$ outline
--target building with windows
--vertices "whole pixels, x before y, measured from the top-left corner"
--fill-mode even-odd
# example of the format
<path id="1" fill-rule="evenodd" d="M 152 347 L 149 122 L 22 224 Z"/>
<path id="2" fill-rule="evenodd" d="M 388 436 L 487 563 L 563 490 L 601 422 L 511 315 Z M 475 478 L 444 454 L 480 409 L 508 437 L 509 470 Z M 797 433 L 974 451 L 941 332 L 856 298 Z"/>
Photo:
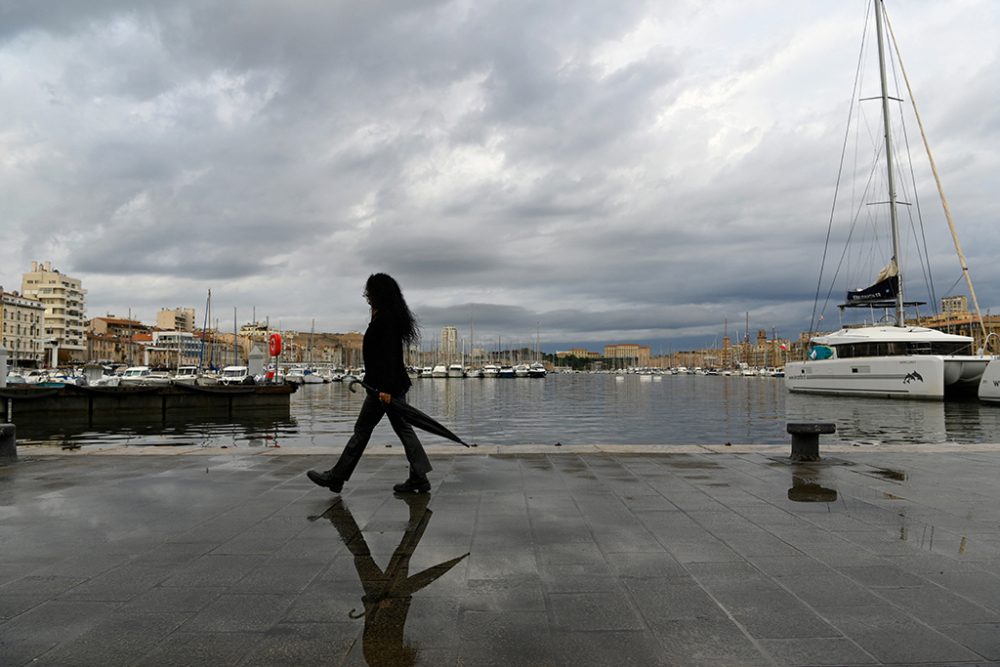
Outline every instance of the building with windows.
<path id="1" fill-rule="evenodd" d="M 198 363 L 201 356 L 202 348 L 201 339 L 196 337 L 193 333 L 185 331 L 153 331 L 152 336 L 152 347 L 164 351 L 169 361 L 167 365 L 177 366 L 182 365 L 193 365 Z"/>
<path id="2" fill-rule="evenodd" d="M 622 343 L 618 344 L 605 345 L 604 350 L 604 358 L 617 361 L 620 366 L 630 366 L 645 367 L 650 365 L 651 347 L 632 343 Z"/>
<path id="3" fill-rule="evenodd" d="M 442 329 L 440 349 L 442 360 L 447 361 L 451 361 L 457 359 L 458 355 L 458 331 L 456 327 L 451 326 L 447 326 Z"/>
<path id="4" fill-rule="evenodd" d="M 2 345 L 7 351 L 7 358 L 9 366 L 38 367 L 45 364 L 43 344 L 41 336 L 45 311 L 45 306 L 38 300 L 25 297 L 16 292 L 5 292 L 0 286 L 0 332 L 2 332 Z"/>
<path id="5" fill-rule="evenodd" d="M 162 330 L 188 332 L 193 332 L 196 326 L 195 319 L 195 310 L 192 308 L 178 308 L 170 309 L 162 308 L 157 315 L 156 327 Z"/>
<path id="6" fill-rule="evenodd" d="M 82 287 L 81 281 L 64 274 L 52 268 L 51 263 L 47 261 L 43 263 L 33 262 L 31 271 L 23 274 L 22 279 L 21 293 L 24 297 L 40 301 L 45 309 L 41 333 L 42 342 L 46 349 L 58 348 L 59 363 L 78 362 L 85 362 L 86 348 L 85 317 L 85 298 L 86 292 Z"/>

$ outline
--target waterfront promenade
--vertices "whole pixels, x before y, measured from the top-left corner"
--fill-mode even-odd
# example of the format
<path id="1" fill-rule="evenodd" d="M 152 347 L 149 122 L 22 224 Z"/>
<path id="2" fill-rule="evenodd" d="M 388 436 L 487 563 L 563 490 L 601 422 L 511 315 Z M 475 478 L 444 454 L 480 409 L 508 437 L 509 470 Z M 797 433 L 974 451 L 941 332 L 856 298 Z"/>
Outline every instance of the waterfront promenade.
<path id="1" fill-rule="evenodd" d="M 0 665 L 863 665 L 894 664 L 1000 665 L 1000 446 L 822 447 L 823 463 L 789 464 L 787 447 L 679 447 L 434 447 L 431 495 L 395 498 L 390 487 L 406 475 L 400 448 L 372 448 L 341 498 L 308 482 L 304 470 L 330 465 L 337 450 L 125 448 L 80 452 L 21 447 L 17 463 L 0 465 Z"/>

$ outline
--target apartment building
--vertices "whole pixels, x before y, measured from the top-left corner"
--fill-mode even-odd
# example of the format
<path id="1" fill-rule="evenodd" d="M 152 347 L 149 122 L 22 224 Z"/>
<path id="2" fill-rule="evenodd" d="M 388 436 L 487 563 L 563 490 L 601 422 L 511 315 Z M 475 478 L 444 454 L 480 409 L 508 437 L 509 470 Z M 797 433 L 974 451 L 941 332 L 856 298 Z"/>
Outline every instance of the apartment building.
<path id="1" fill-rule="evenodd" d="M 86 351 L 85 320 L 85 301 L 86 291 L 82 287 L 81 281 L 53 269 L 50 261 L 44 263 L 32 262 L 32 270 L 22 275 L 21 295 L 27 298 L 39 300 L 44 306 L 44 313 L 41 336 L 43 344 L 47 349 L 51 349 L 53 345 L 58 347 L 60 363 L 85 361 Z"/>
<path id="2" fill-rule="evenodd" d="M 633 343 L 622 343 L 618 344 L 605 345 L 604 350 L 604 357 L 608 359 L 620 360 L 624 365 L 649 366 L 651 353 L 649 346 L 646 346 Z"/>
<path id="3" fill-rule="evenodd" d="M 7 358 L 9 366 L 38 367 L 45 364 L 42 332 L 45 308 L 41 301 L 25 297 L 16 292 L 6 292 L 0 286 L 0 331 L 2 331 L 2 345 L 7 351 Z"/>
<path id="4" fill-rule="evenodd" d="M 440 350 L 441 355 L 444 360 L 449 361 L 456 359 L 458 354 L 458 332 L 456 327 L 451 326 L 447 326 L 442 329 L 441 337 Z"/>
<path id="5" fill-rule="evenodd" d="M 195 310 L 192 308 L 178 308 L 170 309 L 162 308 L 157 315 L 156 328 L 163 330 L 186 332 L 193 332 L 196 326 L 195 319 Z"/>

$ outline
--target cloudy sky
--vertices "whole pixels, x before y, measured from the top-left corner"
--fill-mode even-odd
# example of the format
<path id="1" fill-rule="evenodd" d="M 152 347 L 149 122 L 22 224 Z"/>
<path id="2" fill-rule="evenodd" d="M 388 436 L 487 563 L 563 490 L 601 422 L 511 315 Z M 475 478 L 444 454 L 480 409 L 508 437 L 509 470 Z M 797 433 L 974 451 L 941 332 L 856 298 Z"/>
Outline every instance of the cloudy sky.
<path id="1" fill-rule="evenodd" d="M 662 348 L 710 344 L 745 325 L 793 337 L 810 324 L 840 161 L 877 146 L 877 107 L 867 106 L 858 132 L 846 130 L 868 0 L 692 0 L 549 2 L 542 0 L 292 0 L 281 3 L 261 0 L 0 0 L 0 285 L 13 290 L 35 259 L 85 281 L 88 316 L 132 313 L 150 322 L 161 307 L 195 307 L 201 320 L 208 289 L 221 322 L 266 318 L 282 327 L 328 331 L 363 330 L 369 314 L 360 293 L 368 273 L 384 270 L 397 277 L 431 340 L 446 323 L 484 340 L 497 337 L 558 347 L 573 342 L 649 341 Z M 1000 167 L 1000 4 L 992 0 L 890 0 L 888 9 L 984 309 L 1000 312 L 996 185 Z M 926 167 L 914 167 L 937 294 L 964 292 L 958 263 Z M 843 238 L 865 236 L 863 219 L 852 233 L 849 217 L 833 228 L 827 265 L 860 286 L 888 258 L 883 248 L 868 259 L 843 254 Z M 863 184 L 841 185 L 840 198 L 866 219 L 877 208 L 858 205 Z M 908 125 L 915 164 L 922 155 L 915 123 Z M 876 79 L 866 74 L 861 95 L 876 95 Z"/>

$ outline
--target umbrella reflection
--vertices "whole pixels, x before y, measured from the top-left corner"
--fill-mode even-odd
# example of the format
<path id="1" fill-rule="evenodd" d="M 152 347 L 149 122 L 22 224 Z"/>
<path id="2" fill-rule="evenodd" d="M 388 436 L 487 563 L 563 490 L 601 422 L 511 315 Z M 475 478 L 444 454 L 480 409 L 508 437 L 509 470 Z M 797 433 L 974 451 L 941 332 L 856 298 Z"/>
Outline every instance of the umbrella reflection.
<path id="1" fill-rule="evenodd" d="M 445 574 L 466 557 L 469 553 L 433 566 L 413 575 L 409 574 L 410 559 L 417 547 L 429 523 L 432 512 L 427 506 L 430 499 L 430 494 L 416 494 L 396 497 L 406 501 L 409 511 L 409 517 L 405 531 L 386 568 L 382 570 L 373 558 L 363 534 L 348 507 L 340 499 L 318 518 L 326 518 L 332 523 L 352 555 L 355 567 L 364 590 L 362 612 L 352 608 L 350 618 L 364 618 L 363 653 L 368 665 L 385 665 L 402 666 L 415 664 L 416 648 L 404 644 L 404 628 L 411 601 L 414 594 Z"/>

